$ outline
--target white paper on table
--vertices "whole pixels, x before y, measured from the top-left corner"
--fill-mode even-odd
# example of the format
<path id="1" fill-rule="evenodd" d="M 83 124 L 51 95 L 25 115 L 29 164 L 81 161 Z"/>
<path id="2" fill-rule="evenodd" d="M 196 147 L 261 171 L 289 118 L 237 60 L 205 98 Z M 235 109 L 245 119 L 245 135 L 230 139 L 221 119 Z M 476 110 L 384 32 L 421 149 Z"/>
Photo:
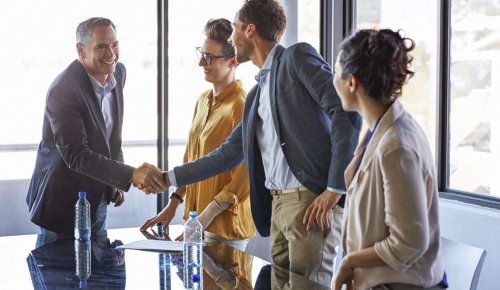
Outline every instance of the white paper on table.
<path id="1" fill-rule="evenodd" d="M 144 250 L 169 251 L 183 251 L 183 242 L 175 241 L 153 240 L 145 239 L 147 240 L 141 240 L 132 242 L 125 245 L 118 246 L 117 248 L 126 249 Z"/>

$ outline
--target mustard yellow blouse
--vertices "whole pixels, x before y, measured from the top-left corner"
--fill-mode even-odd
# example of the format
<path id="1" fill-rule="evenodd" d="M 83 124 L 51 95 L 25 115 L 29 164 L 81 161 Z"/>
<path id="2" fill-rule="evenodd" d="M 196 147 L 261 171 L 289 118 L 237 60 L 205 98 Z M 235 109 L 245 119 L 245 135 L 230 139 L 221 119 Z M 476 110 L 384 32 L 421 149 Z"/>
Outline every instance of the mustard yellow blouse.
<path id="1" fill-rule="evenodd" d="M 234 170 L 187 186 L 185 201 L 184 219 L 188 218 L 189 211 L 196 211 L 199 215 L 212 200 L 229 202 L 234 204 L 216 217 L 206 230 L 227 239 L 234 240 L 247 239 L 255 236 L 255 230 L 250 209 L 248 174 L 244 162 Z M 222 93 L 215 97 L 214 103 L 211 107 L 212 90 L 205 91 L 199 98 L 196 105 L 192 124 L 184 157 L 184 162 L 190 162 L 209 153 L 219 147 L 226 139 L 237 125 L 241 122 L 246 94 L 238 80 L 225 89 Z"/>

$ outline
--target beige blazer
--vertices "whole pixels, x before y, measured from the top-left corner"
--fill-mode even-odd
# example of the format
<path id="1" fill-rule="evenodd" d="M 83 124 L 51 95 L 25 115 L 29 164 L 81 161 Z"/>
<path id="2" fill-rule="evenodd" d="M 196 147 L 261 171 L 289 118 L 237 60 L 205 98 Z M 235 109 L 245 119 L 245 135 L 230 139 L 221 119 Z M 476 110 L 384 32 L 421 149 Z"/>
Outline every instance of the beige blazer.
<path id="1" fill-rule="evenodd" d="M 374 286 L 387 283 L 403 283 L 427 287 L 433 286 L 439 283 L 443 277 L 444 267 L 440 250 L 440 239 L 438 209 L 438 196 L 436 171 L 429 145 L 423 132 L 416 122 L 404 109 L 400 101 L 395 101 L 381 119 L 366 149 L 366 134 L 356 150 L 355 155 L 345 172 L 347 196 L 343 227 L 343 247 L 347 253 L 374 246 L 376 252 L 388 266 L 367 268 L 356 268 L 355 276 L 356 289 L 368 289 Z"/>

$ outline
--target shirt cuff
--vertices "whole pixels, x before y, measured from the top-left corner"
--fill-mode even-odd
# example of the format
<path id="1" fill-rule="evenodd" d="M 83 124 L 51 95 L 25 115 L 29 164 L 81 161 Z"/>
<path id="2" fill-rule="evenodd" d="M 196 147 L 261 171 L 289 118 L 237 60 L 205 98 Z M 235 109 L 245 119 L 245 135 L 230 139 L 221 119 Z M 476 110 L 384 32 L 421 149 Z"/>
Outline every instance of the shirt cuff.
<path id="1" fill-rule="evenodd" d="M 336 189 L 331 187 L 327 187 L 327 191 L 328 189 L 329 191 L 337 193 L 342 195 L 346 194 L 346 191 L 344 190 Z"/>
<path id="2" fill-rule="evenodd" d="M 167 171 L 168 177 L 171 185 L 177 187 L 178 187 L 178 186 L 175 175 L 173 168 L 172 170 Z"/>

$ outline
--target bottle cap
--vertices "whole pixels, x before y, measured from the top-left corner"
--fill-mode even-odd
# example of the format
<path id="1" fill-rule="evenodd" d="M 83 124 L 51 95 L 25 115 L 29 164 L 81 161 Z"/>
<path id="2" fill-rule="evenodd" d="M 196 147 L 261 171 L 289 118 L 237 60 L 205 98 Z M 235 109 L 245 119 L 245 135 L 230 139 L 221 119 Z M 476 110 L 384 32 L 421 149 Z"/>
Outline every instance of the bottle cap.
<path id="1" fill-rule="evenodd" d="M 195 283 L 200 283 L 200 275 L 199 273 L 195 273 L 193 274 L 192 275 L 192 282 Z"/>
<path id="2" fill-rule="evenodd" d="M 197 217 L 197 212 L 195 211 L 190 211 L 189 213 L 189 217 Z"/>
<path id="3" fill-rule="evenodd" d="M 80 199 L 81 198 L 85 198 L 86 196 L 86 192 L 82 191 L 81 191 L 78 193 Z"/>
<path id="4" fill-rule="evenodd" d="M 87 288 L 87 280 L 80 280 L 79 284 L 79 288 Z"/>

